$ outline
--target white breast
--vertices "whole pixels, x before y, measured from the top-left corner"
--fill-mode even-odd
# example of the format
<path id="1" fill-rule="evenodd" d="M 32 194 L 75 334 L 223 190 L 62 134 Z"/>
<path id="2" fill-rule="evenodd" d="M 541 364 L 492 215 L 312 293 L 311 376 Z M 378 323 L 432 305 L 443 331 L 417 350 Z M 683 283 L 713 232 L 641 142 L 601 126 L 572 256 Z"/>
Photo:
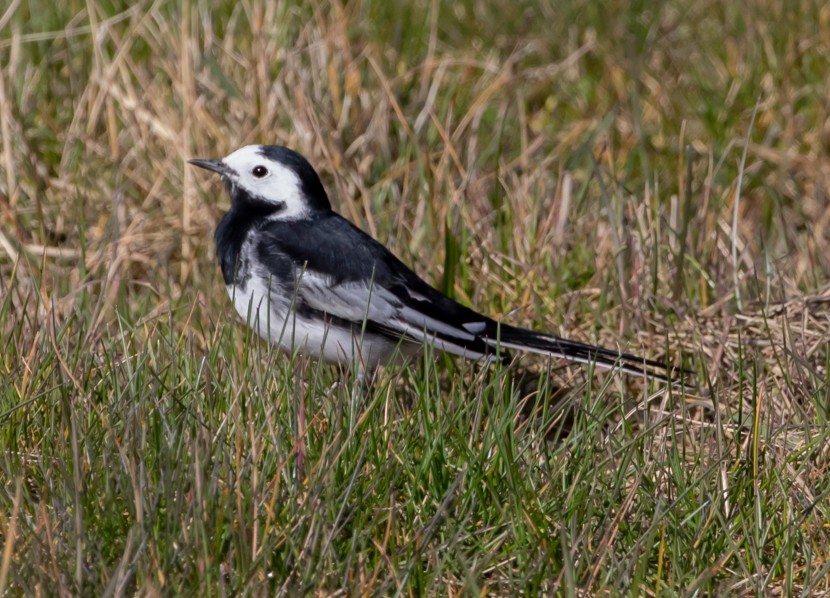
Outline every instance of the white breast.
<path id="1" fill-rule="evenodd" d="M 350 330 L 334 325 L 327 325 L 322 321 L 297 315 L 292 308 L 292 298 L 273 286 L 269 289 L 265 279 L 253 274 L 242 288 L 232 285 L 226 287 L 237 313 L 263 339 L 289 353 L 297 352 L 321 358 L 331 363 L 338 363 L 351 367 L 356 366 L 358 370 L 371 369 L 388 362 L 400 354 L 397 343 L 383 336 L 366 334 L 361 338 Z"/>

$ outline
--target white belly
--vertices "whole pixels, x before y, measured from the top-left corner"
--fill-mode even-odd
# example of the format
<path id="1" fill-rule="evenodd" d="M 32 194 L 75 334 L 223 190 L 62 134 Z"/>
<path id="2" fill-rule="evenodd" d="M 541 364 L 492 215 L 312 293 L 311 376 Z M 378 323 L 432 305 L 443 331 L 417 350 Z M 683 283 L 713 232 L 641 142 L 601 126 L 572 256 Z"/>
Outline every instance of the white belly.
<path id="1" fill-rule="evenodd" d="M 415 347 L 403 346 L 391 339 L 375 335 L 360 335 L 339 326 L 327 325 L 322 321 L 297 315 L 292 309 L 292 297 L 285 297 L 277 290 L 270 292 L 259 277 L 251 276 L 243 290 L 230 284 L 226 288 L 237 312 L 248 325 L 263 339 L 289 353 L 296 352 L 322 358 L 328 362 L 356 366 L 359 370 L 372 369 L 398 357 L 404 357 L 418 352 Z"/>

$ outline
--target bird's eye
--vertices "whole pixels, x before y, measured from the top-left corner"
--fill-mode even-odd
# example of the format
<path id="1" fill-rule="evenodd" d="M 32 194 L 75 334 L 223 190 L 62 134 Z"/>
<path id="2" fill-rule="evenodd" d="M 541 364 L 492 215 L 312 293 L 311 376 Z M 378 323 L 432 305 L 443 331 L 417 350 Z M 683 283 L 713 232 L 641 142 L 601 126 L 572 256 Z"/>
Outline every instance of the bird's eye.
<path id="1" fill-rule="evenodd" d="M 258 165 L 253 168 L 252 172 L 253 176 L 257 178 L 262 178 L 264 177 L 269 173 L 265 166 Z"/>

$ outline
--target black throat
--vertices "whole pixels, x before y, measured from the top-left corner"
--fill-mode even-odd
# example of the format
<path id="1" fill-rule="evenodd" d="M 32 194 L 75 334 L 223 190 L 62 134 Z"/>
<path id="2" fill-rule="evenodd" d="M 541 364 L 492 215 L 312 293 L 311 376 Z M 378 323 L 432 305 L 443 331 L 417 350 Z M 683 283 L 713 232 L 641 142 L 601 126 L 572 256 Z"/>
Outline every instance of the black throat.
<path id="1" fill-rule="evenodd" d="M 249 273 L 249 266 L 244 260 L 242 254 L 242 248 L 250 233 L 266 221 L 267 217 L 280 211 L 284 205 L 276 204 L 253 197 L 238 187 L 230 185 L 229 189 L 232 197 L 230 210 L 226 213 L 219 223 L 215 232 L 215 239 L 218 259 L 226 286 L 233 284 L 244 289 Z"/>

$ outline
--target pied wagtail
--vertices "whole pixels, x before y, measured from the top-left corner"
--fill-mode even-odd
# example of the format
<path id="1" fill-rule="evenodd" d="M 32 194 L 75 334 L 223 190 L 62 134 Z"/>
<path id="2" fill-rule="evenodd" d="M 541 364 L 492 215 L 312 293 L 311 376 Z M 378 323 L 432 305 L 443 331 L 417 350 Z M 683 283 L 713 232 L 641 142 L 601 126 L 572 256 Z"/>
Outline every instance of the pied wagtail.
<path id="1" fill-rule="evenodd" d="M 193 159 L 189 163 L 220 174 L 231 197 L 231 206 L 218 225 L 215 236 L 218 257 L 227 289 L 237 311 L 261 337 L 289 352 L 297 351 L 357 367 L 360 375 L 398 357 L 403 359 L 419 354 L 427 342 L 438 351 L 478 360 L 507 360 L 509 350 L 520 350 L 667 380 L 667 366 L 661 362 L 505 324 L 478 313 L 445 296 L 423 280 L 381 244 L 334 211 L 318 175 L 305 158 L 288 148 L 270 145 L 248 145 L 219 160 Z"/>

